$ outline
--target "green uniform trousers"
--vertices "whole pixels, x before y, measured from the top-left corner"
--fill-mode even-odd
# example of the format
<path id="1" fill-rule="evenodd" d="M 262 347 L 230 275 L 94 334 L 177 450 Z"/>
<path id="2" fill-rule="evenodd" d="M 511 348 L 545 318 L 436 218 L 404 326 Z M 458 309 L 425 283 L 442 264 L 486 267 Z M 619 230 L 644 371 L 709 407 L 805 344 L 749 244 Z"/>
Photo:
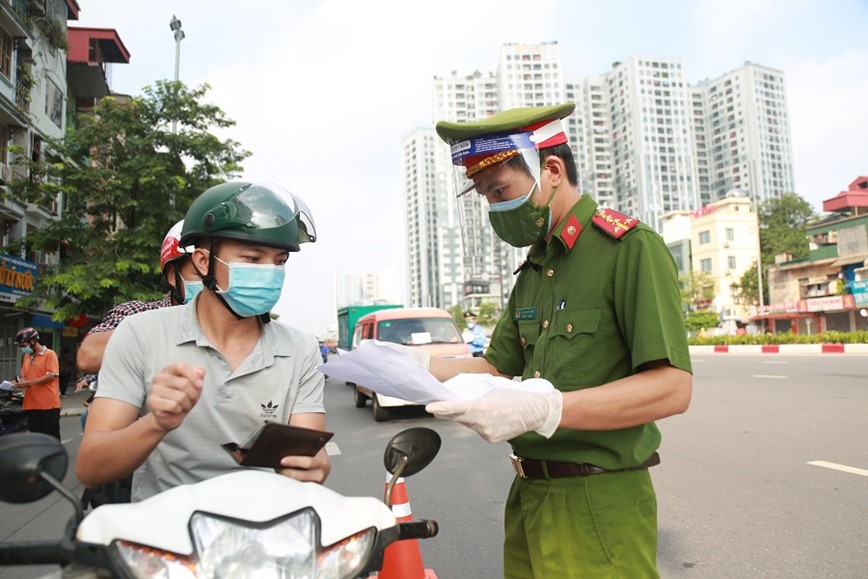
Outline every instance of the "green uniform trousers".
<path id="1" fill-rule="evenodd" d="M 656 567 L 657 533 L 657 512 L 656 495 L 647 469 L 544 480 L 514 479 L 505 508 L 504 574 L 507 579 L 532 579 L 615 578 L 639 579 L 660 577 Z"/>

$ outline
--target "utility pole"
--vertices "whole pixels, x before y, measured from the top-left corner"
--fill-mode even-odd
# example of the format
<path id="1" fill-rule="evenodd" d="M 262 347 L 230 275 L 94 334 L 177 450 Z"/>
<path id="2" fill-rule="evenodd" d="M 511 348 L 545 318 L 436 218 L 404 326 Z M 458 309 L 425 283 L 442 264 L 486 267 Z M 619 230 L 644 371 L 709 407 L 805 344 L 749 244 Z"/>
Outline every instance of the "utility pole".
<path id="1" fill-rule="evenodd" d="M 181 27 L 182 25 L 181 21 L 174 14 L 170 22 L 170 28 L 173 32 L 176 45 L 175 57 L 174 80 L 177 86 L 179 79 L 180 47 L 181 40 L 185 39 L 185 34 Z M 173 120 L 173 134 L 177 134 L 177 120 Z"/>

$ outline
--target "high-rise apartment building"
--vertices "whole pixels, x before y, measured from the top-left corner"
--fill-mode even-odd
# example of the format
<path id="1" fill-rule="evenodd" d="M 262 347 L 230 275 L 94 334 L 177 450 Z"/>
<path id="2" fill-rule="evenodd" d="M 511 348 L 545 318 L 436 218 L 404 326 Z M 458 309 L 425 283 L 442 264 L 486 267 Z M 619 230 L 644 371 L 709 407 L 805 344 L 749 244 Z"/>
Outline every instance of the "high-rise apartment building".
<path id="1" fill-rule="evenodd" d="M 452 74 L 434 79 L 433 97 L 434 120 L 474 121 L 513 107 L 550 105 L 566 101 L 576 103 L 576 112 L 563 121 L 578 166 L 580 191 L 591 195 L 599 204 L 638 218 L 660 231 L 662 216 L 676 212 L 691 212 L 725 197 L 729 191 L 740 190 L 760 202 L 793 190 L 792 156 L 783 73 L 751 62 L 716 79 L 689 86 L 682 59 L 632 55 L 599 76 L 576 76 L 563 73 L 561 48 L 556 41 L 537 44 L 503 44 L 495 73 Z M 408 235 L 409 304 L 445 307 L 458 303 L 470 307 L 485 299 L 504 304 L 512 287 L 513 273 L 527 249 L 515 249 L 498 240 L 489 226 L 484 200 L 468 195 L 455 203 L 448 150 L 430 129 L 417 129 L 404 140 Z M 459 227 L 458 213 L 463 213 L 464 228 Z"/>
<path id="2" fill-rule="evenodd" d="M 616 63 L 606 77 L 611 118 L 611 137 L 614 168 L 615 209 L 643 221 L 659 231 L 661 215 L 671 211 L 696 209 L 699 205 L 694 166 L 694 151 L 687 85 L 680 59 L 632 56 L 623 62 Z"/>
<path id="3" fill-rule="evenodd" d="M 373 272 L 355 272 L 351 271 L 339 272 L 336 277 L 336 309 L 352 305 L 368 305 L 401 303 L 401 295 L 398 271 L 393 268 Z"/>
<path id="4" fill-rule="evenodd" d="M 695 136 L 697 150 L 702 152 L 697 167 L 702 205 L 723 198 L 729 190 L 741 189 L 757 203 L 794 191 L 792 148 L 783 72 L 771 68 L 748 62 L 743 66 L 716 79 L 704 81 L 691 89 L 696 129 Z"/>

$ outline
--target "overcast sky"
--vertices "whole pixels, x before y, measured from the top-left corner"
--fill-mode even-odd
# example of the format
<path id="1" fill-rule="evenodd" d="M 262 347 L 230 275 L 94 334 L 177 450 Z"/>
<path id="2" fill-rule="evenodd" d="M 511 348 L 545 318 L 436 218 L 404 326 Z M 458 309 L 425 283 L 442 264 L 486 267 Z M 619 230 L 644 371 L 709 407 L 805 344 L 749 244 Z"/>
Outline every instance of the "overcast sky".
<path id="1" fill-rule="evenodd" d="M 132 56 L 129 64 L 112 67 L 114 92 L 138 95 L 144 87 L 174 76 L 175 42 L 168 24 L 174 13 L 181 20 L 186 37 L 180 45 L 180 79 L 189 86 L 210 85 L 209 99 L 238 123 L 228 135 L 254 154 L 246 161 L 244 179 L 279 182 L 305 200 L 313 212 L 320 240 L 290 258 L 283 296 L 276 309 L 283 321 L 321 337 L 334 321 L 335 272 L 395 268 L 405 275 L 401 139 L 416 127 L 432 125 L 432 76 L 495 71 L 502 43 L 559 42 L 565 74 L 592 75 L 607 72 L 613 63 L 634 54 L 681 58 L 690 84 L 740 67 L 747 59 L 785 72 L 793 144 L 796 191 L 818 209 L 859 175 L 868 174 L 868 48 L 868 3 L 864 0 L 716 0 L 675 1 L 441 0 L 436 1 L 336 0 L 311 1 L 209 0 L 122 2 L 114 0 L 80 0 L 80 19 L 71 25 L 115 28 Z"/>

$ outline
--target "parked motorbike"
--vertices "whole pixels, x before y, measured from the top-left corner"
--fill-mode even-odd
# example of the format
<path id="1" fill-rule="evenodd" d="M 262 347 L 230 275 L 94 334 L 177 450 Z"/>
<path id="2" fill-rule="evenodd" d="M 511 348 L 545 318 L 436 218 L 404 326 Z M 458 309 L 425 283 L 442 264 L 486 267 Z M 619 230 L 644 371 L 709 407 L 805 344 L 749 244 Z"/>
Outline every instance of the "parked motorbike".
<path id="1" fill-rule="evenodd" d="M 66 451 L 57 439 L 40 433 L 13 434 L 0 440 L 0 500 L 13 503 L 32 502 L 58 491 L 76 509 L 61 540 L 0 544 L 0 565 L 58 564 L 63 568 L 59 576 L 80 578 L 131 577 L 191 578 L 195 577 L 347 579 L 365 577 L 382 567 L 385 547 L 399 540 L 432 538 L 439 531 L 435 521 L 426 520 L 398 523 L 390 508 L 392 488 L 399 477 L 407 477 L 425 468 L 439 452 L 440 436 L 428 428 L 412 428 L 397 434 L 387 445 L 383 462 L 391 476 L 383 501 L 370 497 L 346 497 L 316 483 L 304 483 L 270 472 L 258 470 L 237 471 L 191 485 L 180 486 L 138 503 L 99 506 L 85 517 L 79 502 L 61 483 L 69 464 Z"/>
<path id="2" fill-rule="evenodd" d="M 20 390 L 0 390 L 0 435 L 4 435 L 19 432 L 25 432 L 29 429 L 27 417 L 22 408 L 24 392 Z"/>

